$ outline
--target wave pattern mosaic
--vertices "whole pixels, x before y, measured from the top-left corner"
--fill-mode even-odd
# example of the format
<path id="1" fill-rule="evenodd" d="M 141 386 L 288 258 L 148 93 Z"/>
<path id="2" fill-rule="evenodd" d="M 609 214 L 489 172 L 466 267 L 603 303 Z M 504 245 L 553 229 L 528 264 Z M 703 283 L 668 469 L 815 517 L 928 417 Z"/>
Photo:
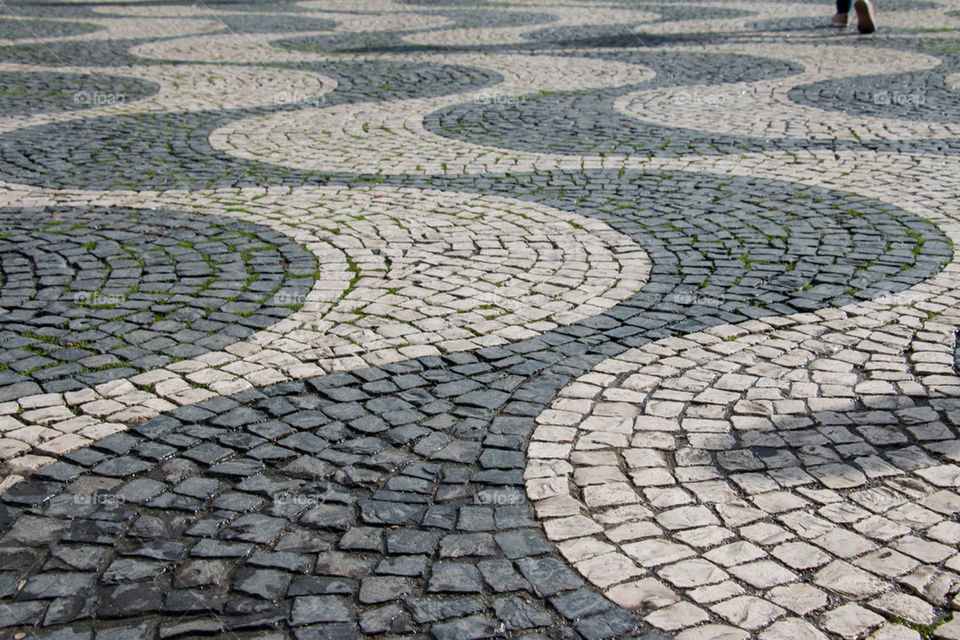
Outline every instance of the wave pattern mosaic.
<path id="1" fill-rule="evenodd" d="M 831 5 L 808 1 L 516 0 L 84 1 L 6 0 L 0 23 L 0 637 L 58 640 L 146 638 L 656 640 L 948 640 L 960 638 L 960 268 L 954 254 L 960 234 L 960 4 L 955 0 L 898 0 L 878 6 L 876 34 L 830 26 Z"/>

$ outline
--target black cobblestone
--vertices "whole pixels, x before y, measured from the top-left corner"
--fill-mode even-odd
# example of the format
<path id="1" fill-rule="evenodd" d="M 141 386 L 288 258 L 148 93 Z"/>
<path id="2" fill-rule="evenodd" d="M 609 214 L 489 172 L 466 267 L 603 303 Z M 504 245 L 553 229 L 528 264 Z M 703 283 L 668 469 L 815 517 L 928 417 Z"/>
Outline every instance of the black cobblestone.
<path id="1" fill-rule="evenodd" d="M 116 379 L 171 362 L 174 357 L 192 357 L 222 346 L 220 330 L 192 330 L 214 315 L 226 316 L 235 323 L 226 344 L 251 333 L 261 321 L 273 322 L 292 313 L 285 295 L 298 291 L 304 296 L 311 286 L 317 260 L 283 236 L 252 224 L 211 216 L 201 218 L 173 212 L 94 208 L 86 211 L 38 210 L 0 210 L 0 220 L 5 230 L 0 241 L 0 306 L 19 310 L 0 317 L 0 342 L 5 348 L 1 362 L 17 375 L 7 377 L 6 385 L 17 386 L 35 379 L 45 391 L 64 390 Z M 246 305 L 235 315 L 228 310 L 234 299 Z"/>

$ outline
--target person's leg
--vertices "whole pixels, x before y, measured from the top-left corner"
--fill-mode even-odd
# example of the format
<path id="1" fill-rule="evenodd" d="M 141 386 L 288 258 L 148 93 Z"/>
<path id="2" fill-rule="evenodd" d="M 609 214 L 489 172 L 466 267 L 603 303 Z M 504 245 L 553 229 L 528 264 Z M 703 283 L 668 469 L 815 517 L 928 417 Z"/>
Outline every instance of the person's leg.
<path id="1" fill-rule="evenodd" d="M 839 27 L 845 27 L 848 23 L 852 0 L 836 0 L 836 13 L 832 19 L 832 24 Z"/>

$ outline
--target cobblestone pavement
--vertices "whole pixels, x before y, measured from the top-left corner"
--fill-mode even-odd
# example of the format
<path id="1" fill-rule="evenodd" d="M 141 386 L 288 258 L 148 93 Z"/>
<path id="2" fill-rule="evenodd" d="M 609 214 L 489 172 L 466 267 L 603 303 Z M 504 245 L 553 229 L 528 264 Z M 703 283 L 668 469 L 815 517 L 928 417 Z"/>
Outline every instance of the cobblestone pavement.
<path id="1" fill-rule="evenodd" d="M 957 0 L 880 0 L 876 34 L 829 27 L 830 2 L 680 0 L 325 0 L 0 1 L 0 638 L 104 640 L 193 637 L 327 639 L 338 638 L 744 640 L 958 640 L 960 629 L 960 267 L 953 253 L 960 236 L 960 10 Z"/>

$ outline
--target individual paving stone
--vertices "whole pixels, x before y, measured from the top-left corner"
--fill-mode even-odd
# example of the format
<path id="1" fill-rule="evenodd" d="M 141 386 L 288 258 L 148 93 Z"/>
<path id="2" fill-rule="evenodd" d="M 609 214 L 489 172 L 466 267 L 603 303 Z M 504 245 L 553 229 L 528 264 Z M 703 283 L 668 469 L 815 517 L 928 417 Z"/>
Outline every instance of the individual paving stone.
<path id="1" fill-rule="evenodd" d="M 826 630 L 844 637 L 855 638 L 885 622 L 884 618 L 855 604 L 848 604 L 824 613 L 824 626 Z"/>
<path id="2" fill-rule="evenodd" d="M 363 613 L 360 618 L 360 627 L 363 632 L 371 634 L 387 632 L 401 634 L 413 631 L 412 621 L 406 611 L 399 604 L 393 604 Z"/>
<path id="3" fill-rule="evenodd" d="M 41 481 L 33 479 L 29 479 L 16 485 L 4 494 L 3 500 L 9 504 L 35 505 L 44 502 L 58 492 L 63 487 L 58 483 Z"/>
<path id="4" fill-rule="evenodd" d="M 748 638 L 750 634 L 746 631 L 725 625 L 713 624 L 708 624 L 681 632 L 676 637 L 681 640 L 705 640 L 709 639 L 718 640 L 742 640 Z"/>
<path id="5" fill-rule="evenodd" d="M 728 574 L 714 564 L 702 559 L 691 559 L 682 561 L 658 570 L 658 575 L 677 587 L 698 587 L 719 582 L 728 578 Z"/>
<path id="6" fill-rule="evenodd" d="M 158 586 L 151 583 L 132 583 L 106 588 L 102 592 L 98 615 L 108 618 L 127 617 L 140 614 L 151 613 L 159 611 L 162 605 L 162 595 Z"/>
<path id="7" fill-rule="evenodd" d="M 619 609 L 612 609 L 601 614 L 578 621 L 575 625 L 576 629 L 585 637 L 592 640 L 597 640 L 627 633 L 637 628 L 640 622 L 636 617 Z"/>
<path id="8" fill-rule="evenodd" d="M 954 640 L 960 636 L 960 622 L 956 619 L 954 619 L 938 627 L 935 631 L 935 637 L 945 640 Z"/>
<path id="9" fill-rule="evenodd" d="M 645 622 L 659 629 L 667 631 L 674 631 L 688 627 L 692 627 L 709 619 L 708 614 L 700 608 L 685 602 L 681 602 L 660 609 L 644 618 Z"/>
<path id="10" fill-rule="evenodd" d="M 485 581 L 490 588 L 497 592 L 511 592 L 521 590 L 530 590 L 530 583 L 518 573 L 511 562 L 501 559 L 496 560 L 482 560 L 477 563 L 477 567 L 483 576 Z"/>
<path id="11" fill-rule="evenodd" d="M 337 596 L 302 596 L 294 599 L 290 615 L 290 625 L 298 626 L 323 622 L 342 622 L 351 620 L 349 601 L 345 598 Z"/>
<path id="12" fill-rule="evenodd" d="M 854 533 L 841 529 L 834 529 L 829 532 L 813 540 L 814 544 L 822 547 L 829 552 L 842 558 L 851 558 L 862 554 L 877 548 L 876 543 Z"/>
<path id="13" fill-rule="evenodd" d="M 960 524 L 948 521 L 936 524 L 925 532 L 926 536 L 945 544 L 955 544 L 960 543 Z"/>
<path id="14" fill-rule="evenodd" d="M 93 576 L 89 574 L 75 573 L 41 573 L 31 577 L 21 589 L 20 597 L 27 599 L 41 599 L 68 596 L 91 588 L 93 584 Z"/>
<path id="15" fill-rule="evenodd" d="M 598 587 L 605 588 L 633 577 L 644 574 L 645 570 L 637 566 L 622 554 L 610 553 L 577 562 L 575 566 L 580 573 L 592 583 Z"/>
<path id="16" fill-rule="evenodd" d="M 265 569 L 261 570 L 241 569 L 233 577 L 232 588 L 236 591 L 260 597 L 266 600 L 275 600 L 286 593 L 291 577 L 287 572 Z"/>
<path id="17" fill-rule="evenodd" d="M 432 554 L 437 545 L 441 534 L 431 531 L 399 530 L 394 530 L 386 532 L 386 538 L 387 550 L 391 553 L 422 554 Z"/>
<path id="18" fill-rule="evenodd" d="M 545 610 L 534 608 L 517 595 L 496 600 L 491 604 L 496 616 L 505 626 L 506 630 L 510 631 L 549 626 L 554 624 L 554 617 Z"/>
<path id="19" fill-rule="evenodd" d="M 868 603 L 869 607 L 882 614 L 886 614 L 893 618 L 904 620 L 916 625 L 931 625 L 937 617 L 934 608 L 928 603 L 918 598 L 905 594 L 892 592 L 884 594 Z"/>
<path id="20" fill-rule="evenodd" d="M 765 600 L 750 596 L 742 596 L 710 607 L 715 612 L 736 626 L 752 630 L 769 626 L 771 622 L 785 613 L 783 609 Z"/>
<path id="21" fill-rule="evenodd" d="M 354 509 L 350 506 L 327 504 L 322 504 L 306 511 L 299 520 L 300 524 L 322 530 L 347 531 L 354 521 Z M 348 539 L 347 545 L 352 544 L 352 537 Z"/>
<path id="22" fill-rule="evenodd" d="M 694 551 L 688 546 L 657 540 L 650 540 L 624 545 L 623 549 L 629 556 L 645 567 L 652 567 L 672 562 L 695 555 Z"/>
<path id="23" fill-rule="evenodd" d="M 793 582 L 799 578 L 796 574 L 775 562 L 765 560 L 751 563 L 738 565 L 731 568 L 730 572 L 744 582 L 758 589 L 766 589 L 781 584 Z"/>
<path id="24" fill-rule="evenodd" d="M 179 587 L 186 587 L 211 586 L 223 584 L 230 569 L 230 565 L 226 561 L 220 560 L 189 560 L 181 565 L 177 571 L 174 580 L 174 584 Z"/>
<path id="25" fill-rule="evenodd" d="M 252 544 L 232 542 L 223 542 L 207 539 L 201 539 L 190 551 L 190 556 L 205 558 L 220 558 L 241 557 L 247 555 L 253 548 Z"/>
<path id="26" fill-rule="evenodd" d="M 386 576 L 365 577 L 361 582 L 358 598 L 362 603 L 366 604 L 386 602 L 412 594 L 415 586 L 412 580 L 400 577 Z"/>
<path id="27" fill-rule="evenodd" d="M 826 606 L 829 600 L 826 593 L 808 584 L 801 583 L 797 584 L 780 586 L 770 590 L 766 595 L 767 599 L 799 615 L 804 616 Z"/>
<path id="28" fill-rule="evenodd" d="M 4 610 L 5 614 L 3 621 L 5 627 L 9 627 L 19 625 L 33 625 L 39 622 L 47 606 L 46 602 L 19 602 L 6 605 Z"/>
<path id="29" fill-rule="evenodd" d="M 592 521 L 587 518 L 580 516 L 570 516 L 570 517 L 551 520 L 545 523 L 544 527 L 548 537 L 555 541 L 584 536 L 600 532 L 602 528 Z"/>
<path id="30" fill-rule="evenodd" d="M 453 558 L 469 556 L 491 556 L 496 555 L 493 535 L 488 534 L 450 534 L 443 537 L 440 541 L 440 558 Z"/>
<path id="31" fill-rule="evenodd" d="M 427 569 L 428 558 L 424 556 L 396 556 L 394 557 L 386 558 L 379 563 L 375 569 L 377 573 L 383 574 L 414 577 L 424 575 Z"/>
<path id="32" fill-rule="evenodd" d="M 108 555 L 109 549 L 88 545 L 79 545 L 77 546 L 69 546 L 55 547 L 51 552 L 51 556 L 44 568 L 48 569 L 87 570 L 96 570 Z"/>
<path id="33" fill-rule="evenodd" d="M 948 594 L 953 593 L 960 582 L 960 577 L 950 571 L 943 571 L 927 566 L 920 566 L 917 570 L 906 576 L 901 577 L 900 581 L 916 594 L 921 596 L 926 600 L 936 605 L 945 605 Z"/>
<path id="34" fill-rule="evenodd" d="M 678 602 L 680 598 L 674 591 L 655 578 L 645 578 L 639 580 L 618 585 L 607 590 L 605 594 L 609 599 L 623 607 L 631 610 L 642 609 L 660 608 Z"/>
<path id="35" fill-rule="evenodd" d="M 809 544 L 801 542 L 792 542 L 779 545 L 772 550 L 771 554 L 795 570 L 805 570 L 821 566 L 831 561 L 832 557 L 821 550 Z"/>
<path id="36" fill-rule="evenodd" d="M 765 554 L 762 549 L 748 542 L 740 541 L 714 548 L 704 554 L 705 558 L 723 566 L 728 567 L 745 562 L 748 562 L 764 556 Z"/>
<path id="37" fill-rule="evenodd" d="M 273 518 L 257 514 L 249 514 L 241 516 L 232 522 L 224 531 L 224 537 L 228 539 L 252 542 L 259 544 L 267 544 L 275 540 L 286 527 L 288 523 L 278 518 Z"/>
<path id="38" fill-rule="evenodd" d="M 877 594 L 888 589 L 889 584 L 843 561 L 835 560 L 815 574 L 813 579 L 816 584 L 841 595 L 856 599 L 860 599 Z"/>
<path id="39" fill-rule="evenodd" d="M 893 624 L 887 623 L 882 626 L 875 632 L 870 635 L 871 640 L 917 640 L 922 637 L 918 632 L 905 626 L 898 624 Z"/>
<path id="40" fill-rule="evenodd" d="M 478 593 L 483 591 L 483 583 L 479 571 L 471 564 L 455 562 L 439 562 L 434 565 L 432 575 L 429 581 L 428 591 L 433 592 L 464 593 Z"/>
<path id="41" fill-rule="evenodd" d="M 360 517 L 367 525 L 415 525 L 420 523 L 424 516 L 424 510 L 420 507 L 390 502 L 376 501 L 365 501 L 360 504 Z M 342 511 L 342 518 L 340 526 L 346 527 L 349 516 L 348 511 Z M 320 522 L 324 521 L 321 517 Z"/>
<path id="42" fill-rule="evenodd" d="M 551 604 L 567 619 L 587 618 L 608 611 L 611 607 L 610 602 L 593 592 L 585 589 L 581 589 L 571 593 L 551 598 Z"/>
<path id="43" fill-rule="evenodd" d="M 120 558 L 113 561 L 101 575 L 100 580 L 105 583 L 135 582 L 150 579 L 155 579 L 169 568 L 166 563 L 139 560 L 128 558 Z"/>
<path id="44" fill-rule="evenodd" d="M 888 549 L 881 549 L 854 560 L 854 564 L 875 574 L 890 578 L 896 577 L 910 572 L 918 566 L 919 562 L 914 559 L 899 552 Z"/>
<path id="45" fill-rule="evenodd" d="M 876 516 L 872 516 L 855 524 L 854 527 L 857 531 L 874 539 L 888 541 L 902 536 L 910 532 L 910 528 L 896 522 L 883 517 Z"/>
<path id="46" fill-rule="evenodd" d="M 496 633 L 497 623 L 486 616 L 475 615 L 453 621 L 436 624 L 431 627 L 431 632 L 437 640 L 449 640 L 468 639 L 472 640 L 490 637 Z"/>
<path id="47" fill-rule="evenodd" d="M 521 530 L 497 533 L 494 537 L 498 545 L 503 551 L 507 557 L 512 559 L 549 553 L 552 548 L 540 533 L 531 529 L 523 529 Z"/>
<path id="48" fill-rule="evenodd" d="M 431 622 L 469 615 L 478 611 L 482 608 L 478 600 L 471 598 L 446 599 L 432 598 L 408 598 L 403 601 L 409 610 L 415 622 L 420 623 Z"/>
<path id="49" fill-rule="evenodd" d="M 574 573 L 555 558 L 550 557 L 537 559 L 531 558 L 521 558 L 516 564 L 525 578 L 529 581 L 537 595 L 544 596 L 550 596 L 567 590 L 579 588 L 584 583 Z"/>
<path id="50" fill-rule="evenodd" d="M 896 542 L 893 546 L 896 550 L 913 557 L 923 562 L 930 563 L 939 563 L 955 553 L 956 549 L 940 543 L 930 541 L 926 541 L 913 536 L 906 536 Z"/>
<path id="51" fill-rule="evenodd" d="M 365 527 L 353 527 L 345 532 L 340 539 L 338 545 L 341 549 L 348 550 L 373 551 L 382 551 L 383 547 L 383 533 L 379 528 Z"/>
<path id="52" fill-rule="evenodd" d="M 847 489 L 861 486 L 866 483 L 866 477 L 859 471 L 855 468 L 847 465 L 839 464 L 830 464 L 810 468 L 809 472 L 826 486 L 833 489 Z"/>
<path id="53" fill-rule="evenodd" d="M 299 576 L 293 578 L 287 592 L 287 596 L 313 595 L 324 594 L 347 595 L 351 595 L 355 593 L 357 586 L 354 580 L 341 578 L 319 577 L 307 577 Z"/>
<path id="54" fill-rule="evenodd" d="M 779 620 L 763 631 L 757 636 L 761 640 L 825 640 L 826 636 L 805 620 L 793 618 Z"/>
<path id="55" fill-rule="evenodd" d="M 686 529 L 696 527 L 719 524 L 719 520 L 707 509 L 701 506 L 695 507 L 682 507 L 661 513 L 657 517 L 657 523 L 669 530 Z"/>

